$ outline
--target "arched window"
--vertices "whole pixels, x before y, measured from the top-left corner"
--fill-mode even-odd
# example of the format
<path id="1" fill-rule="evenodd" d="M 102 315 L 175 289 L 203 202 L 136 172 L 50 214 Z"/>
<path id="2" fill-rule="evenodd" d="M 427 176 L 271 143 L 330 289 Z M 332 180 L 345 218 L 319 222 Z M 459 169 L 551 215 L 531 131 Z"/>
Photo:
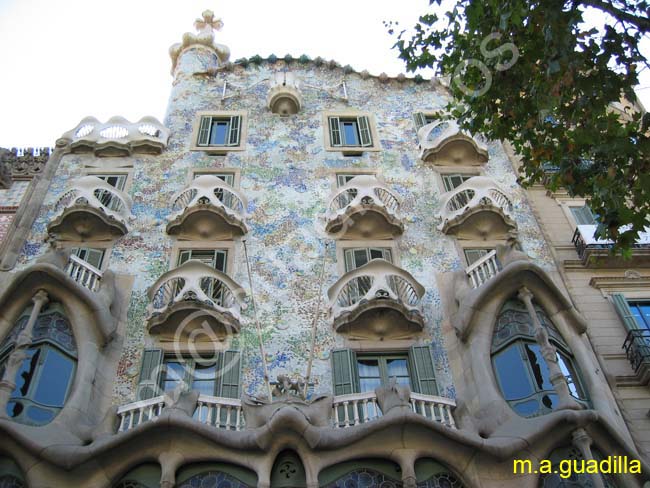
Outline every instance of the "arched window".
<path id="1" fill-rule="evenodd" d="M 379 459 L 364 459 L 360 460 L 349 461 L 334 465 L 324 469 L 319 475 L 319 486 L 327 488 L 368 487 L 393 488 L 402 488 L 401 471 L 398 465 L 392 461 Z"/>
<path id="2" fill-rule="evenodd" d="M 185 466 L 178 471 L 176 477 L 176 487 L 181 488 L 193 488 L 197 487 L 204 488 L 251 488 L 257 486 L 257 475 L 252 471 L 246 468 L 232 464 L 220 463 L 203 463 Z"/>
<path id="3" fill-rule="evenodd" d="M 416 461 L 415 466 L 415 470 L 417 482 L 417 488 L 465 488 L 460 479 L 447 468 L 433 459 L 429 458 L 421 458 Z"/>
<path id="4" fill-rule="evenodd" d="M 161 470 L 160 465 L 156 463 L 147 463 L 138 466 L 127 473 L 126 475 L 122 476 L 119 482 L 112 487 L 114 488 L 152 488 L 160 486 Z"/>
<path id="5" fill-rule="evenodd" d="M 31 345 L 25 349 L 26 356 L 22 361 L 14 378 L 11 379 L 16 385 L 7 405 L 7 415 L 18 422 L 31 425 L 43 425 L 52 421 L 62 408 L 69 394 L 77 363 L 77 349 L 70 325 L 61 305 L 57 303 L 51 303 L 39 313 L 31 335 Z M 19 334 L 27 325 L 31 311 L 29 307 L 18 320 L 13 329 L 0 346 L 0 375 L 4 377 L 7 361 L 16 347 Z"/>
<path id="6" fill-rule="evenodd" d="M 0 488 L 24 488 L 26 485 L 21 470 L 13 460 L 4 457 L 0 457 Z"/>
<path id="7" fill-rule="evenodd" d="M 504 304 L 497 318 L 492 341 L 491 353 L 494 370 L 503 395 L 515 412 L 524 417 L 532 417 L 549 413 L 557 407 L 558 397 L 551 383 L 549 369 L 543 357 L 541 347 L 535 339 L 535 329 L 524 303 L 516 299 L 511 299 Z M 558 365 L 566 377 L 570 393 L 575 399 L 583 404 L 587 403 L 585 391 L 581 384 L 578 372 L 572 355 L 567 345 L 546 314 L 541 308 L 535 305 L 538 318 L 548 333 L 549 341 L 557 350 Z"/>

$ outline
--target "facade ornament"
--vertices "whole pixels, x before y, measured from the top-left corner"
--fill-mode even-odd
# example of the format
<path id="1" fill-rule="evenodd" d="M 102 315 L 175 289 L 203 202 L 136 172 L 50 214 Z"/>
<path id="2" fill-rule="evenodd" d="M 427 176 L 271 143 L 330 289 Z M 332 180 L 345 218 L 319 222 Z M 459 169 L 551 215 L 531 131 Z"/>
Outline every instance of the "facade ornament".
<path id="1" fill-rule="evenodd" d="M 5 153 L 0 156 L 0 188 L 8 188 L 11 184 L 11 180 L 29 180 L 40 175 L 43 171 L 46 164 L 53 151 L 52 148 L 44 147 L 46 148 L 12 148 L 8 150 L 1 150 Z M 9 180 L 7 180 L 7 175 L 4 173 L 9 172 Z"/>
<path id="2" fill-rule="evenodd" d="M 7 405 L 11 395 L 16 386 L 15 379 L 17 373 L 21 365 L 26 358 L 29 347 L 31 346 L 33 329 L 42 308 L 49 300 L 48 293 L 41 289 L 32 298 L 33 306 L 28 320 L 23 330 L 19 333 L 13 350 L 10 354 L 7 360 L 4 374 L 0 382 L 0 418 L 7 418 Z"/>
<path id="3" fill-rule="evenodd" d="M 402 411 L 406 409 L 411 411 L 410 398 L 411 391 L 408 385 L 399 385 L 395 377 L 391 377 L 387 386 L 381 386 L 375 389 L 375 393 L 377 397 L 377 401 L 382 412 L 385 416 L 390 410 L 397 409 Z"/>
<path id="4" fill-rule="evenodd" d="M 546 328 L 542 325 L 532 302 L 533 294 L 526 287 L 522 287 L 519 291 L 518 298 L 524 302 L 531 320 L 535 331 L 535 338 L 541 349 L 541 353 L 550 373 L 550 381 L 559 398 L 559 404 L 557 410 L 569 409 L 578 410 L 583 408 L 570 394 L 567 380 L 560 368 L 557 357 L 557 350 L 551 343 Z"/>
<path id="5" fill-rule="evenodd" d="M 183 35 L 182 43 L 176 43 L 170 47 L 170 56 L 172 60 L 172 74 L 175 71 L 181 52 L 189 47 L 197 45 L 204 46 L 213 51 L 217 57 L 221 66 L 229 60 L 230 54 L 230 49 L 225 45 L 214 42 L 214 33 L 224 27 L 221 18 L 215 19 L 214 14 L 211 10 L 205 10 L 202 14 L 202 18 L 198 19 L 194 22 L 194 26 L 198 32 L 196 35 L 188 32 Z"/>
<path id="6" fill-rule="evenodd" d="M 0 148 L 0 189 L 7 189 L 11 187 L 12 183 L 12 179 L 11 168 L 7 160 L 9 154 L 8 150 Z"/>
<path id="7" fill-rule="evenodd" d="M 273 401 L 284 400 L 288 399 L 290 397 L 295 397 L 301 400 L 306 400 L 305 393 L 306 387 L 305 389 L 306 384 L 303 378 L 299 377 L 294 380 L 285 375 L 279 375 L 277 378 L 277 382 L 270 382 L 274 387 L 272 391 Z"/>
<path id="8" fill-rule="evenodd" d="M 591 448 L 593 441 L 584 428 L 578 428 L 572 432 L 572 443 L 580 452 L 585 461 L 595 460 Z M 590 474 L 593 484 L 595 488 L 605 488 L 601 475 L 597 473 L 595 474 Z"/>

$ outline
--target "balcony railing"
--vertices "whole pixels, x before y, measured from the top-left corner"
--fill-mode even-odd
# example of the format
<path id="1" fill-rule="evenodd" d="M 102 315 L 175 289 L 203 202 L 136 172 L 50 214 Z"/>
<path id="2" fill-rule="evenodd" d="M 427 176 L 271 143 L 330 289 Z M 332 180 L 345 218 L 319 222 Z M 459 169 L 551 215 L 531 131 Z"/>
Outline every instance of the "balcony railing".
<path id="1" fill-rule="evenodd" d="M 338 396 L 334 397 L 332 418 L 334 427 L 345 428 L 369 422 L 382 416 L 375 392 L 365 392 Z M 453 428 L 456 427 L 452 412 L 456 405 L 454 400 L 448 398 L 427 395 L 411 392 L 410 397 L 411 408 L 415 413 Z"/>
<path id="2" fill-rule="evenodd" d="M 246 293 L 238 284 L 227 275 L 202 262 L 194 260 L 189 260 L 180 266 L 162 275 L 149 290 L 150 304 L 148 308 L 150 324 L 161 326 L 163 322 L 172 327 L 181 323 L 185 316 L 181 314 L 173 320 L 174 312 L 183 310 L 186 315 L 188 309 L 188 304 L 194 303 L 211 311 L 219 313 L 220 320 L 214 323 L 226 328 L 225 332 L 233 331 L 238 332 L 240 324 L 240 313 Z M 198 321 L 209 320 L 207 316 Z M 187 323 L 186 327 L 192 327 L 192 323 Z M 195 305 L 190 305 L 190 309 Z"/>
<path id="3" fill-rule="evenodd" d="M 176 196 L 173 201 L 168 232 L 173 233 L 183 232 L 199 234 L 203 237 L 211 237 L 210 233 L 221 232 L 226 228 L 241 235 L 247 232 L 245 221 L 247 203 L 245 197 L 217 176 L 211 175 L 202 175 L 192 181 L 191 185 Z M 214 214 L 201 221 L 193 221 L 197 218 L 193 211 L 210 206 L 221 218 L 219 225 L 221 231 L 214 229 L 215 223 Z M 211 222 L 209 231 L 205 225 L 208 221 Z M 179 229 L 184 226 L 189 228 Z"/>
<path id="4" fill-rule="evenodd" d="M 466 268 L 466 272 L 469 278 L 472 288 L 477 288 L 495 276 L 496 276 L 499 271 L 499 264 L 496 255 L 496 250 L 492 250 L 487 254 L 476 261 Z"/>
<path id="5" fill-rule="evenodd" d="M 613 246 L 613 241 L 609 240 L 601 239 L 594 237 L 598 225 L 578 225 L 573 236 L 572 241 L 581 260 L 586 263 L 592 255 L 607 255 L 609 251 Z M 640 232 L 637 240 L 632 246 L 632 251 L 643 249 L 650 249 L 650 229 L 646 228 L 646 232 Z"/>
<path id="6" fill-rule="evenodd" d="M 136 123 L 132 123 L 120 116 L 116 116 L 109 119 L 106 123 L 102 123 L 93 117 L 86 117 L 73 129 L 65 133 L 57 141 L 57 145 L 69 144 L 72 152 L 81 152 L 90 151 L 99 156 L 127 156 L 134 152 L 140 152 L 158 154 L 166 147 L 169 134 L 168 129 L 152 116 L 144 117 Z"/>
<path id="7" fill-rule="evenodd" d="M 99 288 L 103 272 L 82 259 L 72 254 L 71 253 L 66 268 L 66 273 L 77 283 L 95 293 Z"/>
<path id="8" fill-rule="evenodd" d="M 410 274 L 382 259 L 373 259 L 367 264 L 345 274 L 328 292 L 333 303 L 333 312 L 335 316 L 350 309 L 362 301 L 368 301 L 374 299 L 393 300 L 403 304 L 409 309 L 418 310 L 420 301 L 424 293 L 424 289 Z"/>
<path id="9" fill-rule="evenodd" d="M 469 217 L 475 215 L 483 210 L 496 211 L 501 214 L 501 226 L 514 227 L 515 225 L 510 216 L 513 210 L 512 202 L 505 192 L 490 177 L 476 176 L 469 179 L 454 189 L 443 194 L 441 198 L 441 209 L 438 216 L 442 221 L 438 228 L 445 233 L 449 233 L 452 227 L 457 227 Z M 471 228 L 477 225 L 467 223 Z M 485 214 L 486 219 L 491 214 Z"/>
<path id="10" fill-rule="evenodd" d="M 640 379 L 643 384 L 650 384 L 650 329 L 639 329 L 629 331 L 624 343 L 623 348 L 630 363 L 635 373 Z"/>
<path id="11" fill-rule="evenodd" d="M 218 428 L 230 430 L 242 430 L 245 424 L 240 399 L 209 396 L 200 394 L 198 398 L 194 415 L 195 420 Z M 151 399 L 135 402 L 119 407 L 117 413 L 119 420 L 118 432 L 127 431 L 142 423 L 159 418 L 165 407 L 165 397 L 161 395 Z"/>
<path id="12" fill-rule="evenodd" d="M 193 417 L 198 422 L 221 429 L 238 431 L 245 430 L 246 426 L 241 401 L 237 399 L 210 396 L 201 394 L 198 398 Z M 332 415 L 332 426 L 336 428 L 346 428 L 375 420 L 383 416 L 379 406 L 375 392 L 367 392 L 338 396 L 334 397 Z M 159 396 L 154 398 L 127 404 L 118 408 L 117 413 L 119 421 L 118 432 L 128 431 L 143 423 L 157 419 L 165 409 L 165 396 Z M 455 421 L 452 412 L 456 405 L 454 400 L 443 397 L 426 395 L 410 392 L 410 404 L 412 411 L 429 419 L 443 424 L 456 429 Z"/>
<path id="13" fill-rule="evenodd" d="M 354 226 L 363 227 L 363 218 L 370 217 L 369 213 L 380 213 L 386 221 L 384 225 L 375 230 L 381 234 L 397 235 L 404 231 L 399 213 L 400 203 L 398 197 L 392 190 L 373 175 L 360 175 L 353 178 L 345 185 L 339 188 L 330 199 L 326 216 L 327 222 L 327 231 L 336 233 L 341 229 L 355 231 Z M 372 237 L 373 229 L 366 229 L 371 234 L 364 237 Z M 357 232 L 365 232 L 360 228 Z M 368 219 L 368 224 L 372 220 Z"/>
<path id="14" fill-rule="evenodd" d="M 452 120 L 438 120 L 421 127 L 418 131 L 418 137 L 420 144 L 420 158 L 426 162 L 448 164 L 480 164 L 488 161 L 488 152 L 487 147 L 484 143 L 461 131 L 457 123 Z"/>
<path id="15" fill-rule="evenodd" d="M 129 220 L 134 218 L 131 212 L 132 201 L 130 197 L 105 181 L 95 176 L 85 176 L 73 181 L 70 188 L 57 200 L 56 209 L 59 213 L 63 213 L 67 209 L 76 205 L 88 205 L 99 210 L 125 225 Z"/>

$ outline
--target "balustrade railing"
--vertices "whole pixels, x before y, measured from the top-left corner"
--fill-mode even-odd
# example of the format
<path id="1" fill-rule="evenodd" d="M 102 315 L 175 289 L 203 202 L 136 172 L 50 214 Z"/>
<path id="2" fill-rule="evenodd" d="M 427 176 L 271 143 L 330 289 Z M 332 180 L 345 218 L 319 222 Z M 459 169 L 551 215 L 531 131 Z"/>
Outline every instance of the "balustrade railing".
<path id="1" fill-rule="evenodd" d="M 240 399 L 234 399 L 222 397 L 217 397 L 201 394 L 198 399 L 194 418 L 200 422 L 206 424 L 219 428 L 238 431 L 245 428 L 244 416 Z"/>
<path id="2" fill-rule="evenodd" d="M 477 288 L 493 277 L 496 276 L 499 271 L 499 264 L 496 255 L 496 250 L 492 250 L 484 256 L 479 259 L 466 268 L 466 272 L 469 278 L 472 288 Z"/>
<path id="3" fill-rule="evenodd" d="M 247 204 L 244 196 L 238 193 L 235 189 L 231 187 L 220 178 L 212 175 L 204 175 L 196 178 L 189 187 L 179 193 L 174 199 L 172 208 L 176 215 L 181 213 L 190 207 L 201 204 L 211 204 L 218 207 L 223 207 L 236 214 L 243 220 Z M 172 219 L 176 216 L 172 214 Z"/>
<path id="4" fill-rule="evenodd" d="M 375 392 L 364 392 L 335 396 L 333 404 L 332 422 L 334 427 L 345 428 L 361 424 L 380 418 L 383 414 L 380 409 Z M 455 401 L 448 398 L 427 395 L 411 392 L 410 397 L 410 403 L 412 411 L 429 419 L 454 428 L 456 427 L 452 412 L 455 407 Z"/>
<path id="5" fill-rule="evenodd" d="M 72 279 L 82 286 L 94 292 L 96 292 L 99 288 L 103 272 L 82 259 L 72 254 L 71 253 L 65 271 Z"/>
<path id="6" fill-rule="evenodd" d="M 161 414 L 165 406 L 164 395 L 149 399 L 135 402 L 119 407 L 117 411 L 119 422 L 118 432 L 127 431 L 144 422 L 153 420 Z"/>

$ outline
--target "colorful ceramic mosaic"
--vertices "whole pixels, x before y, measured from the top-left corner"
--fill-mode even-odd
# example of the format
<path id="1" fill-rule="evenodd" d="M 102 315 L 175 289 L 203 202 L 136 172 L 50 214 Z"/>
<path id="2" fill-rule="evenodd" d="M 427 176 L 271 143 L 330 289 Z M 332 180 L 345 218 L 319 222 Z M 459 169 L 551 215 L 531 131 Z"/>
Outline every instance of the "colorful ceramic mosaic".
<path id="1" fill-rule="evenodd" d="M 444 92 L 428 83 L 384 81 L 309 63 L 265 62 L 213 73 L 208 69 L 211 62 L 201 50 L 190 49 L 180 57 L 164 123 L 171 133 L 167 149 L 160 155 L 141 155 L 125 158 L 98 158 L 90 154 L 68 154 L 62 159 L 20 260 L 23 267 L 46 251 L 46 228 L 54 213 L 54 204 L 73 178 L 84 172 L 84 166 L 133 164 L 132 186 L 126 190 L 133 199 L 134 220 L 129 233 L 115 242 L 110 257 L 110 270 L 135 277 L 124 335 L 124 346 L 114 390 L 114 402 L 121 404 L 133 399 L 142 351 L 154 343 L 145 330 L 146 290 L 172 266 L 172 240 L 165 231 L 173 196 L 188 184 L 190 171 L 202 168 L 233 168 L 241 171 L 240 191 L 248 198 L 248 232 L 246 240 L 270 377 L 306 374 L 311 330 L 318 299 L 318 272 L 325 258 L 324 292 L 339 278 L 334 242 L 323 233 L 323 218 L 337 169 L 374 169 L 401 198 L 405 232 L 396 241 L 400 266 L 411 274 L 427 289 L 423 300 L 426 340 L 433 345 L 440 395 L 455 397 L 441 326 L 443 315 L 436 275 L 457 270 L 464 266 L 453 239 L 435 229 L 441 191 L 434 170 L 418 159 L 418 144 L 412 112 L 437 110 L 445 104 Z M 508 192 L 523 249 L 539 266 L 552 271 L 552 261 L 537 224 L 500 142 L 488 143 L 489 159 L 483 170 Z M 352 157 L 324 150 L 323 111 L 352 109 L 371 113 L 375 116 L 381 150 Z M 197 111 L 246 111 L 247 134 L 245 150 L 217 156 L 190 150 L 193 126 L 197 123 Z M 283 118 L 271 113 L 266 106 L 267 84 L 262 82 L 277 71 L 292 70 L 302 85 L 303 107 L 297 115 Z M 243 380 L 245 393 L 264 393 L 263 369 L 251 306 L 243 312 L 243 329 L 233 344 L 244 352 Z M 344 345 L 343 338 L 334 333 L 326 312 L 326 296 L 319 317 L 313 380 L 315 391 L 331 392 L 330 350 Z M 236 241 L 232 277 L 248 291 L 249 287 L 242 242 Z M 348 98 L 347 102 L 329 90 L 345 80 Z M 226 100 L 221 100 L 226 80 Z"/>

